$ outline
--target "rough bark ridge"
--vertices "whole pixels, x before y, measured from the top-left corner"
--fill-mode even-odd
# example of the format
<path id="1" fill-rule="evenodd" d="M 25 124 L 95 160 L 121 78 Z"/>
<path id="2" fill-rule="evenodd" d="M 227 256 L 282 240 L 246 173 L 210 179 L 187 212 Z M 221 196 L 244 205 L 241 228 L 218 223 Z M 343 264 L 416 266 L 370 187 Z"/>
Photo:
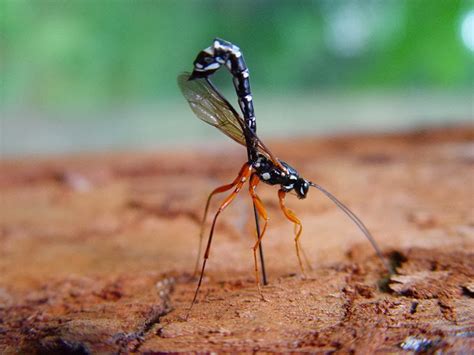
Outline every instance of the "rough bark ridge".
<path id="1" fill-rule="evenodd" d="M 229 150 L 214 154 L 188 150 L 169 154 L 117 154 L 3 161 L 0 182 L 2 202 L 0 245 L 0 353 L 64 353 L 77 354 L 192 350 L 213 351 L 318 351 L 325 352 L 428 351 L 444 350 L 467 353 L 474 348 L 474 147 L 472 126 L 392 135 L 355 136 L 270 143 L 276 155 L 298 168 L 301 174 L 332 191 L 364 220 L 397 272 L 388 277 L 367 241 L 339 210 L 314 189 L 304 201 L 289 197 L 287 203 L 303 221 L 302 243 L 314 268 L 305 280 L 301 279 L 295 254 L 291 226 L 279 210 L 275 188 L 259 186 L 258 191 L 271 217 L 264 241 L 270 285 L 262 288 L 267 302 L 260 301 L 253 278 L 253 258 L 252 209 L 246 188 L 219 220 L 202 291 L 188 322 L 183 319 L 194 290 L 193 270 L 199 223 L 208 191 L 233 179 L 246 153 L 229 144 Z"/>

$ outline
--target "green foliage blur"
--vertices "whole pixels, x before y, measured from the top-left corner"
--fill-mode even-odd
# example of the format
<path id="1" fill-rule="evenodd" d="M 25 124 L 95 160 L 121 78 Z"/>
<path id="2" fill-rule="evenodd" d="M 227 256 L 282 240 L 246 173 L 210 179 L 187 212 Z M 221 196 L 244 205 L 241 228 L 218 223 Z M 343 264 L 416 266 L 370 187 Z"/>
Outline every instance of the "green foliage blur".
<path id="1" fill-rule="evenodd" d="M 403 90 L 407 89 L 471 91 L 474 80 L 473 50 L 462 36 L 463 19 L 474 7 L 474 1 L 446 0 L 343 0 L 298 1 L 290 0 L 217 1 L 213 0 L 178 1 L 164 0 L 61 0 L 51 1 L 1 0 L 0 21 L 1 26 L 0 51 L 2 57 L 0 67 L 2 105 L 17 107 L 61 108 L 83 106 L 101 108 L 124 103 L 142 103 L 176 99 L 179 94 L 175 80 L 179 72 L 191 69 L 194 56 L 217 36 L 233 42 L 241 47 L 251 71 L 253 88 L 258 92 L 297 95 L 302 92 Z M 229 85 L 230 80 L 220 78 L 222 85 Z"/>

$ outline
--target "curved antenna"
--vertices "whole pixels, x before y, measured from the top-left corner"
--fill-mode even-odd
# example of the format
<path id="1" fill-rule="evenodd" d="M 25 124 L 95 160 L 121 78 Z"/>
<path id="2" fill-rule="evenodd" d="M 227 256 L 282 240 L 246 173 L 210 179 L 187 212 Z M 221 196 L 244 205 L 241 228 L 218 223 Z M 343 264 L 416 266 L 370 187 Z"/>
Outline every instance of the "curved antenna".
<path id="1" fill-rule="evenodd" d="M 390 274 L 395 273 L 393 269 L 383 256 L 383 255 L 378 245 L 373 237 L 367 228 L 361 220 L 346 206 L 340 201 L 331 193 L 321 186 L 312 182 L 309 182 L 310 185 L 316 188 L 322 192 L 340 208 L 359 228 L 369 241 L 374 249 L 376 253 L 381 260 L 384 266 Z"/>

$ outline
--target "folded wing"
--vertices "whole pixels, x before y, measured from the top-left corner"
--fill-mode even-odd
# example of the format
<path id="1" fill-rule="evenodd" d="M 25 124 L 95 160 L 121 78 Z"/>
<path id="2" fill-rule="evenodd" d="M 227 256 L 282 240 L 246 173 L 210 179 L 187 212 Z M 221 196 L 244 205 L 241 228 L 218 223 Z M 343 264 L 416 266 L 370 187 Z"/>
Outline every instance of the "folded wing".
<path id="1" fill-rule="evenodd" d="M 196 116 L 205 122 L 215 127 L 232 139 L 242 145 L 246 146 L 245 137 L 243 131 L 243 127 L 244 123 L 241 117 L 237 114 L 235 110 L 209 83 L 206 79 L 197 79 L 189 81 L 189 73 L 184 73 L 178 76 L 178 84 L 184 97 L 185 97 Z"/>
<path id="2" fill-rule="evenodd" d="M 180 89 L 196 116 L 203 121 L 217 128 L 226 135 L 241 145 L 246 146 L 246 141 L 244 133 L 245 123 L 243 119 L 232 106 L 213 86 L 207 79 L 200 79 L 188 80 L 190 74 L 186 72 L 179 75 L 177 79 Z M 286 170 L 279 161 L 255 134 L 250 131 L 249 134 L 253 135 L 252 139 L 258 140 L 258 150 L 282 169 Z"/>

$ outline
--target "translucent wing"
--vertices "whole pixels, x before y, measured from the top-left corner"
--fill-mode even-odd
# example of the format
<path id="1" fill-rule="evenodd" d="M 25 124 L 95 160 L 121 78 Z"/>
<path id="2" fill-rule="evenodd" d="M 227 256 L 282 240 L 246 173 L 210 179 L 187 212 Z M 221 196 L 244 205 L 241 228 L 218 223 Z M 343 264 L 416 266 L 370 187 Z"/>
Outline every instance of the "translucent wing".
<path id="1" fill-rule="evenodd" d="M 198 118 L 215 127 L 232 139 L 242 145 L 246 147 L 246 141 L 244 133 L 245 122 L 239 115 L 229 102 L 216 90 L 208 80 L 204 79 L 196 79 L 189 81 L 190 73 L 183 73 L 177 77 L 178 83 L 183 95 Z M 253 133 L 253 137 L 258 143 L 257 147 L 258 151 L 274 162 L 278 166 L 286 172 L 286 169 L 257 136 Z"/>
<path id="2" fill-rule="evenodd" d="M 189 73 L 184 73 L 178 76 L 178 84 L 184 97 L 185 97 L 196 116 L 205 122 L 215 127 L 232 139 L 240 144 L 246 146 L 245 137 L 243 131 L 244 123 L 242 119 L 231 105 L 204 79 L 196 79 L 188 82 Z"/>

